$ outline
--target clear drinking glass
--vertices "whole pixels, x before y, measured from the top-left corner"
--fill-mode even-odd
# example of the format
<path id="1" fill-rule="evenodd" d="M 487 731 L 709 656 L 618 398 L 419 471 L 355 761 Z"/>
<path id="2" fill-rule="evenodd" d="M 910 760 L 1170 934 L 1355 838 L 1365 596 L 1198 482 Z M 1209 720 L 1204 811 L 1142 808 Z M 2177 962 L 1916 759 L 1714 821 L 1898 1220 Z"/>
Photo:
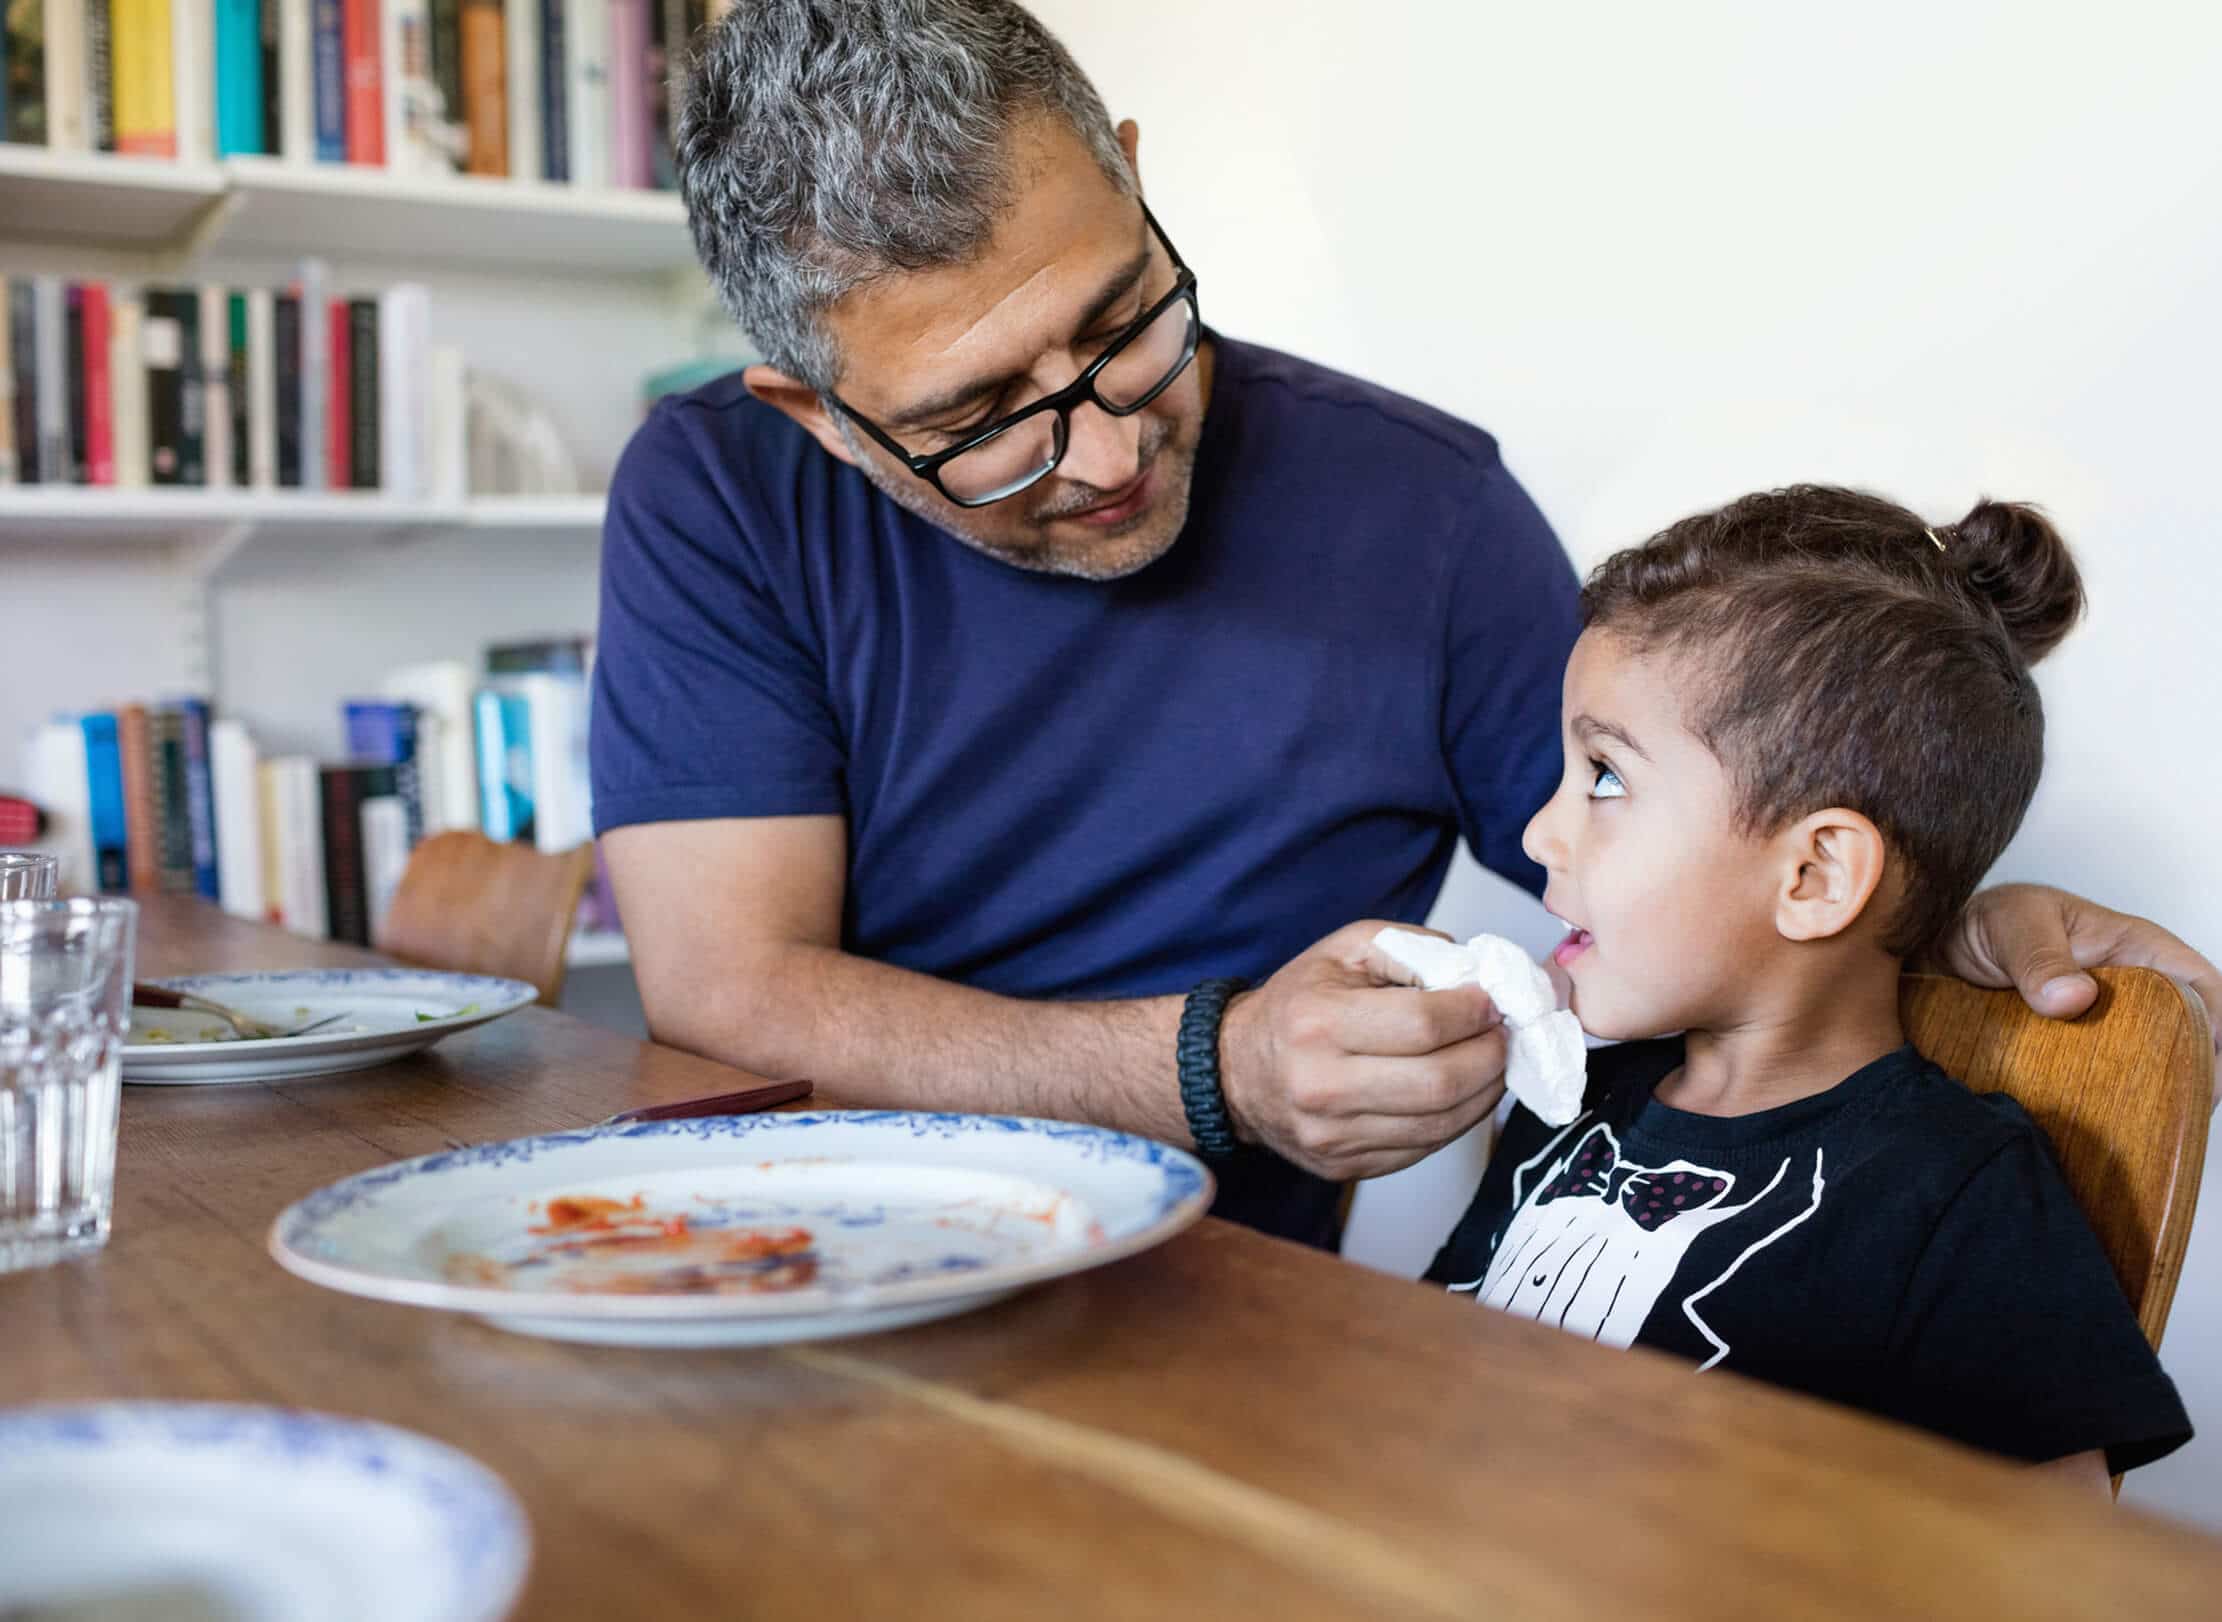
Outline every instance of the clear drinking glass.
<path id="1" fill-rule="evenodd" d="M 137 907 L 128 900 L 0 901 L 0 1271 L 42 1266 L 100 1247 L 108 1237 L 113 1190 L 122 1047 L 127 1029 Z"/>
<path id="2" fill-rule="evenodd" d="M 58 881 L 58 859 L 51 854 L 32 851 L 0 850 L 0 901 L 19 900 L 46 900 L 55 897 Z"/>

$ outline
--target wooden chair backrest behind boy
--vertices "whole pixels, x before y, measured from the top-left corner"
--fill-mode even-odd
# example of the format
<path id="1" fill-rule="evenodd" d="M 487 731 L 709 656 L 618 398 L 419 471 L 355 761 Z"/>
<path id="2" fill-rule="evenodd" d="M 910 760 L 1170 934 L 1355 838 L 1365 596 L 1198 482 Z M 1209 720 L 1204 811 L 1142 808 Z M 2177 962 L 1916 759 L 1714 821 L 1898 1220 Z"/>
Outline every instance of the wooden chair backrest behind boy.
<path id="1" fill-rule="evenodd" d="M 2197 996 L 2156 970 L 2132 968 L 2096 970 L 2101 993 L 2093 1009 L 2074 1021 L 2049 1020 L 2032 1012 L 2015 991 L 1980 989 L 1953 978 L 1908 974 L 1901 984 L 1901 1013 L 1907 1036 L 1924 1056 L 1980 1092 L 2005 1091 L 2021 1104 L 2050 1138 L 2071 1190 L 2096 1232 L 2151 1345 L 2159 1347 L 2177 1285 L 2200 1185 L 2216 1071 L 2211 1026 Z"/>
<path id="2" fill-rule="evenodd" d="M 476 832 L 450 831 L 426 839 L 411 856 L 376 941 L 378 949 L 404 961 L 447 971 L 508 976 L 534 984 L 542 1004 L 553 1006 L 560 997 L 566 966 L 566 952 L 580 898 L 594 868 L 591 844 L 560 853 L 543 853 L 527 845 L 497 843 Z"/>

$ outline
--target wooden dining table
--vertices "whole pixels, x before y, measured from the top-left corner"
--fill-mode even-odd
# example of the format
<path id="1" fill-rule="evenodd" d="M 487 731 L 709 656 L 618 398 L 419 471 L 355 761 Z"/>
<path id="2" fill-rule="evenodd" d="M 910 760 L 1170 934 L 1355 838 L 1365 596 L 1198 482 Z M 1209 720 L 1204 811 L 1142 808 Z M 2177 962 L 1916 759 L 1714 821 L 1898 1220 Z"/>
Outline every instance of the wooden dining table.
<path id="1" fill-rule="evenodd" d="M 2214 1617 L 2222 1612 L 2222 1542 L 1906 1429 L 1646 1352 L 1617 1351 L 1212 1219 L 1153 1250 L 939 1324 L 857 1339 L 761 1350 L 626 1350 L 522 1338 L 468 1318 L 333 1294 L 281 1271 L 264 1248 L 274 1215 L 315 1188 L 382 1163 L 466 1144 L 581 1126 L 623 1109 L 733 1089 L 747 1079 L 724 1066 L 535 1007 L 383 1068 L 307 1081 L 124 1089 L 113 1238 L 101 1253 L 0 1279 L 0 1403 L 207 1398 L 371 1417 L 442 1439 L 495 1469 L 525 1505 L 535 1542 L 521 1618 L 1559 1618 Z M 375 961 L 166 898 L 144 906 L 141 976 Z"/>

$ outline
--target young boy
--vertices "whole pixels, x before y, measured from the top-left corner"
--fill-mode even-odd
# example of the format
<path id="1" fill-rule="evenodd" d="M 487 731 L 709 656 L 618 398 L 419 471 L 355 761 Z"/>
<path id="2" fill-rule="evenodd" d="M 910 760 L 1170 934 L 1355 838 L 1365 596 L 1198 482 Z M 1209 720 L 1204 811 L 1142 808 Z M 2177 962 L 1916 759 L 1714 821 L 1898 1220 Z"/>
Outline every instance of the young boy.
<path id="1" fill-rule="evenodd" d="M 1584 588 L 1584 627 L 1563 683 L 1564 778 L 1523 839 L 1550 876 L 1544 904 L 1572 930 L 1554 954 L 1584 1029 L 1625 1044 L 1591 1052 L 1585 1112 L 1561 1129 L 1514 1109 L 1474 1202 L 1427 1274 L 1457 1293 L 1615 1345 L 1640 1343 L 1867 1410 L 2097 1482 L 2180 1447 L 2191 1427 L 2036 1125 L 2008 1098 L 1971 1094 L 1908 1047 L 1897 1013 L 1900 969 L 1955 915 L 2019 825 L 2042 768 L 2042 710 L 2029 671 L 2079 617 L 2082 589 L 2065 544 L 2033 508 L 1988 502 L 1942 529 L 1864 493 L 1809 486 L 1750 496 L 1606 561 Z"/>

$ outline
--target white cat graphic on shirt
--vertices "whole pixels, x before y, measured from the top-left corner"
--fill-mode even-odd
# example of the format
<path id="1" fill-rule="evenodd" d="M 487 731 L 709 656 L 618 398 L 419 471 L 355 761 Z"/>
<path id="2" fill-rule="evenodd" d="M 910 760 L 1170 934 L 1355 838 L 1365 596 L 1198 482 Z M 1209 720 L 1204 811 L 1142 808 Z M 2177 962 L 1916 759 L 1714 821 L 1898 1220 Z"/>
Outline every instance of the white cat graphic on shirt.
<path id="1" fill-rule="evenodd" d="M 1738 1201 L 1736 1175 L 1679 1159 L 1657 1167 L 1638 1166 L 1621 1158 L 1619 1141 L 1608 1125 L 1574 1123 L 1514 1171 L 1513 1186 L 1517 1207 L 1481 1279 L 1450 1287 L 1495 1307 L 1616 1346 L 1631 1345 L 1698 1237 L 1751 1212 L 1790 1175 L 1793 1160 L 1786 1157 L 1758 1193 Z M 1699 1316 L 1695 1305 L 1735 1274 L 1747 1260 L 1814 1215 L 1824 1191 L 1821 1150 L 1814 1150 L 1810 1202 L 1788 1219 L 1755 1237 L 1720 1273 L 1684 1297 L 1683 1312 L 1715 1350 L 1700 1368 L 1714 1367 L 1730 1349 Z M 1523 1179 L 1549 1162 L 1523 1197 Z"/>

